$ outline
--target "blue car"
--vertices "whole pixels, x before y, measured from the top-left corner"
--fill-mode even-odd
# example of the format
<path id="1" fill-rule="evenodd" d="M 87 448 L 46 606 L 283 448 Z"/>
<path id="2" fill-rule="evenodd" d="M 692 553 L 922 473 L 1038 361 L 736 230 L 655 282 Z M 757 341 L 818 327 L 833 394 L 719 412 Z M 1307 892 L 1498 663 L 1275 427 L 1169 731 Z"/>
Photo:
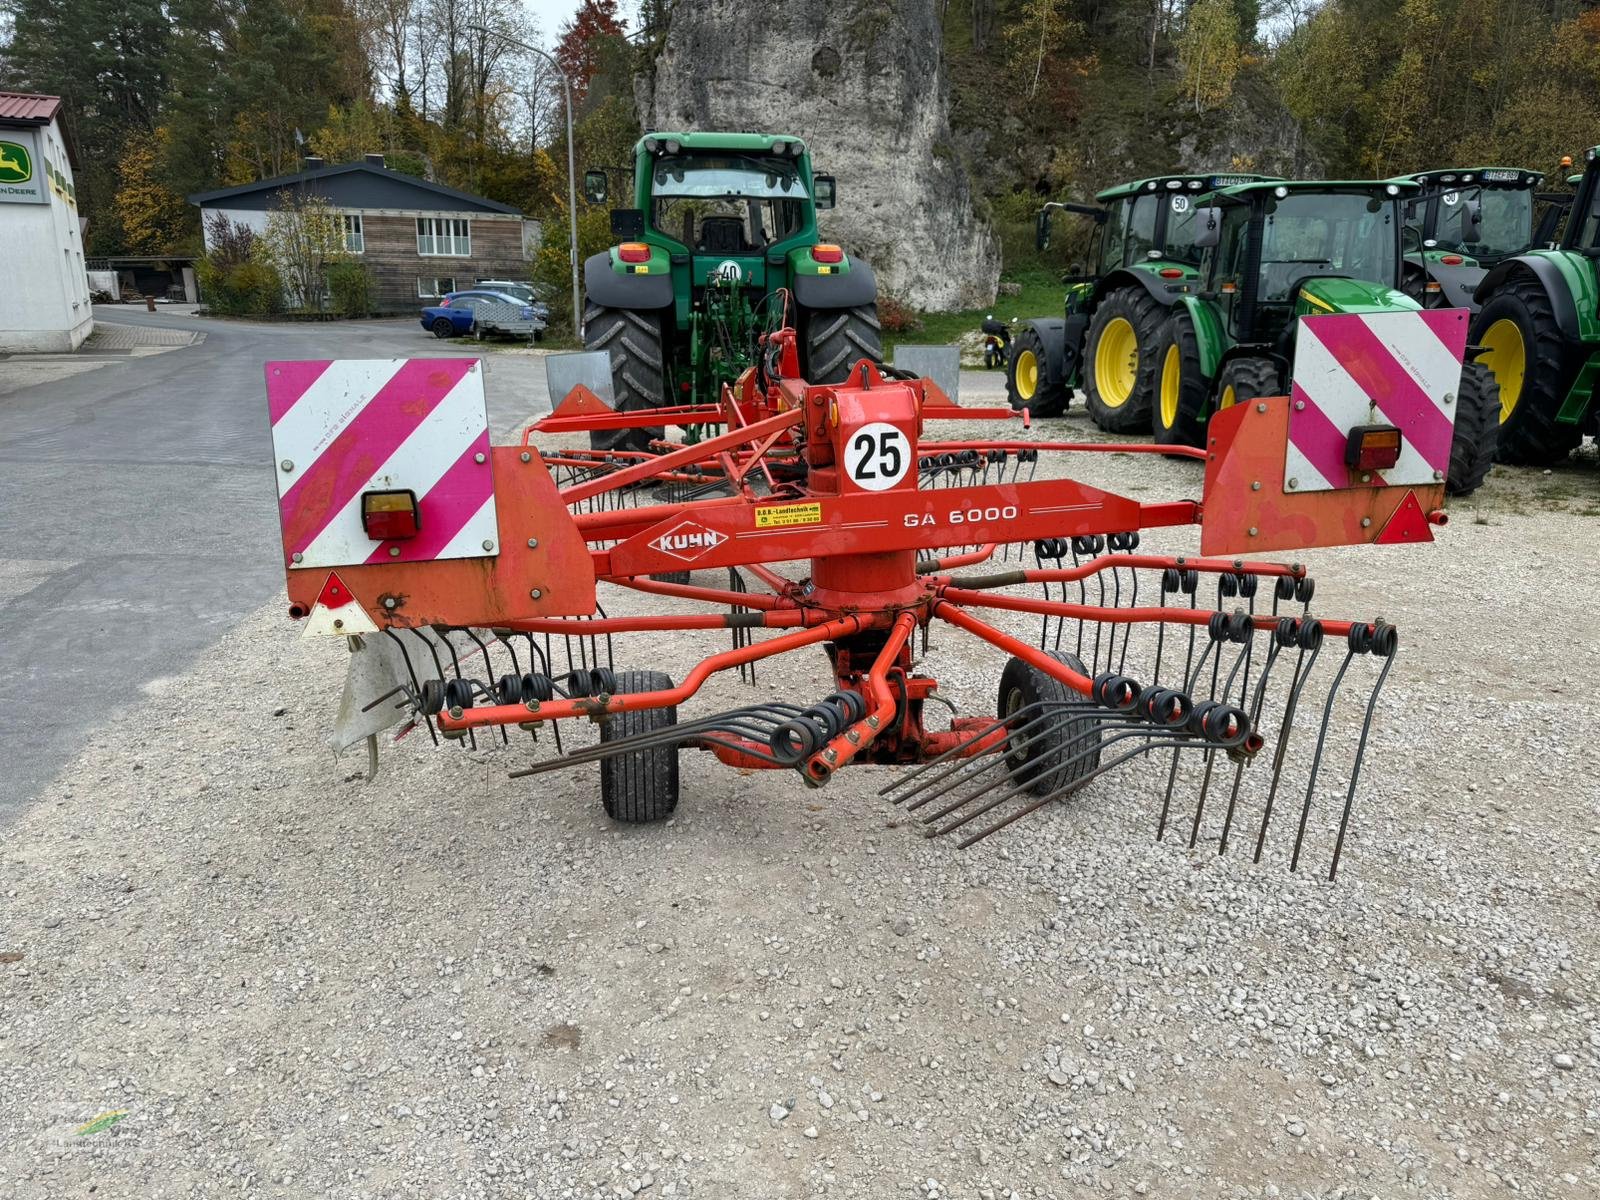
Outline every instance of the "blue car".
<path id="1" fill-rule="evenodd" d="M 519 336 L 538 336 L 547 325 L 548 307 L 539 302 L 530 303 L 514 295 L 486 290 L 455 291 L 443 297 L 439 305 L 422 308 L 420 318 L 420 325 L 440 339 L 476 333 L 498 332 Z"/>

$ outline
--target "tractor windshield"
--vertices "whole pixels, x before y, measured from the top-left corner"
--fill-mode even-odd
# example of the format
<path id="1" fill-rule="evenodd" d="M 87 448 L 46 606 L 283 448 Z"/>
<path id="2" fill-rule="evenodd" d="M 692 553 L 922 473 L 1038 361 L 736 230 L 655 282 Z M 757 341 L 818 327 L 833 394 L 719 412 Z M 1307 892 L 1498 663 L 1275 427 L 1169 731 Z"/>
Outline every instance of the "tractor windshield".
<path id="1" fill-rule="evenodd" d="M 1478 259 L 1499 259 L 1520 254 L 1530 247 L 1532 240 L 1534 199 L 1531 189 L 1492 187 L 1488 188 L 1470 187 L 1457 191 L 1448 191 L 1440 196 L 1435 232 L 1436 248 L 1468 255 Z M 1467 205 L 1474 200 L 1481 205 L 1481 221 L 1477 239 L 1472 239 L 1466 223 Z"/>
<path id="2" fill-rule="evenodd" d="M 1263 303 L 1287 303 L 1301 279 L 1330 275 L 1393 284 L 1397 277 L 1396 203 L 1367 193 L 1339 193 L 1292 191 L 1287 196 L 1268 198 L 1262 234 L 1261 273 L 1258 300 Z"/>
<path id="3" fill-rule="evenodd" d="M 771 243 L 791 236 L 804 227 L 808 197 L 796 160 L 754 155 L 682 155 L 660 158 L 653 163 L 651 215 L 654 226 L 669 237 L 678 238 L 692 250 L 717 254 L 758 253 Z"/>

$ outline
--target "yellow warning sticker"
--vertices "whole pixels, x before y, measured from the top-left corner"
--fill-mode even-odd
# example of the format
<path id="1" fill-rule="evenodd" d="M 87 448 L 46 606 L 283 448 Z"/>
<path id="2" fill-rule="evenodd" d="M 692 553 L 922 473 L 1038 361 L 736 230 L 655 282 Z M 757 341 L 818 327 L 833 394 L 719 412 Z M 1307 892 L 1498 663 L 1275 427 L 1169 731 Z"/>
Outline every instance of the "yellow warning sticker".
<path id="1" fill-rule="evenodd" d="M 822 505 L 818 502 L 808 502 L 755 508 L 755 523 L 757 528 L 768 528 L 796 526 L 820 523 L 822 519 Z"/>

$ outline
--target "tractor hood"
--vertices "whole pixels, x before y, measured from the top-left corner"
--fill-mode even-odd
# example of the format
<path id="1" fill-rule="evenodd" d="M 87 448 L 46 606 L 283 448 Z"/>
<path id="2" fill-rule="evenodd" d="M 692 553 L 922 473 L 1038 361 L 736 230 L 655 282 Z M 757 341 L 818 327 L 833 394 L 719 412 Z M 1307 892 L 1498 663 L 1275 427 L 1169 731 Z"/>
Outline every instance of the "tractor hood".
<path id="1" fill-rule="evenodd" d="M 1338 277 L 1311 277 L 1301 283 L 1295 311 L 1297 316 L 1314 315 L 1325 313 L 1367 313 L 1402 310 L 1415 310 L 1420 307 L 1417 302 L 1397 289 L 1377 282 Z"/>

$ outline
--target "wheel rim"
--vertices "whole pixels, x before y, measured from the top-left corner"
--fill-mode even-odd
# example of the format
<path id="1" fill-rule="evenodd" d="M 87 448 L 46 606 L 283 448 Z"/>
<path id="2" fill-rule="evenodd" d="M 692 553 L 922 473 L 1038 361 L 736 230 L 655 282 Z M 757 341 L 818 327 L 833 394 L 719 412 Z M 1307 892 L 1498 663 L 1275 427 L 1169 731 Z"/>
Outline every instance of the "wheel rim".
<path id="1" fill-rule="evenodd" d="M 1032 350 L 1023 350 L 1017 355 L 1015 371 L 1015 386 L 1019 397 L 1025 400 L 1032 399 L 1037 392 L 1038 372 L 1038 364 L 1036 356 Z"/>
<path id="2" fill-rule="evenodd" d="M 1480 343 L 1488 349 L 1477 359 L 1484 364 L 1495 378 L 1500 390 L 1500 423 L 1505 423 L 1515 410 L 1525 381 L 1526 365 L 1526 346 L 1519 326 L 1510 318 L 1502 318 L 1491 325 L 1481 337 Z"/>
<path id="3" fill-rule="evenodd" d="M 1134 389 L 1137 369 L 1138 351 L 1137 335 L 1131 323 L 1124 317 L 1114 317 L 1103 329 L 1095 352 L 1095 370 L 1097 389 L 1101 403 L 1108 407 L 1117 408 L 1127 403 Z"/>
<path id="4" fill-rule="evenodd" d="M 1181 354 L 1178 346 L 1175 342 L 1168 347 L 1163 364 L 1161 380 L 1159 413 L 1162 427 L 1169 430 L 1175 427 L 1178 418 L 1181 383 Z"/>

